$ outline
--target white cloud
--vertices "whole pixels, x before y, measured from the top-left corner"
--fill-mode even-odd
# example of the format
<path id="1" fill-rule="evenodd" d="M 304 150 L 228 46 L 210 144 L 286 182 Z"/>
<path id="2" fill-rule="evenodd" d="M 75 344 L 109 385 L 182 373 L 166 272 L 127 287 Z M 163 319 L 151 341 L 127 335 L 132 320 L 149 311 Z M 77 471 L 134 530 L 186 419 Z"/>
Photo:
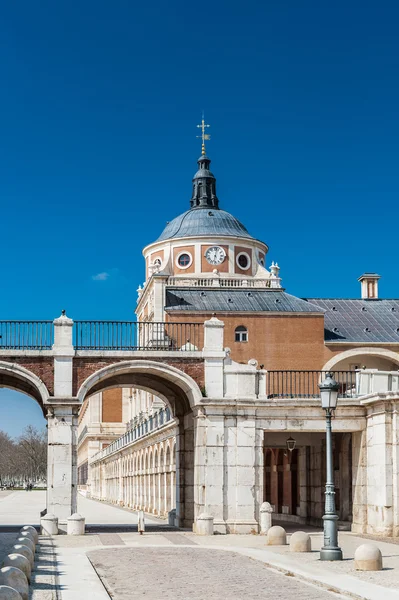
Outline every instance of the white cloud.
<path id="1" fill-rule="evenodd" d="M 103 281 L 107 280 L 110 276 L 110 273 L 106 272 L 102 272 L 95 275 L 91 275 L 93 276 L 91 277 L 93 281 Z"/>

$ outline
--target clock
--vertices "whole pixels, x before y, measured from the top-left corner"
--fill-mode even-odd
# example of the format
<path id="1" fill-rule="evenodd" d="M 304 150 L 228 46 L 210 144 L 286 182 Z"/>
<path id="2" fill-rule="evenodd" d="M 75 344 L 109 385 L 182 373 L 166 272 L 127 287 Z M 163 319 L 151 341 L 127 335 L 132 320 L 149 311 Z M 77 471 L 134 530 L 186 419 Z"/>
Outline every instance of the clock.
<path id="1" fill-rule="evenodd" d="M 209 248 L 205 251 L 205 256 L 208 262 L 212 265 L 216 265 L 221 264 L 224 260 L 226 256 L 226 253 L 224 249 L 218 246 L 213 246 Z"/>

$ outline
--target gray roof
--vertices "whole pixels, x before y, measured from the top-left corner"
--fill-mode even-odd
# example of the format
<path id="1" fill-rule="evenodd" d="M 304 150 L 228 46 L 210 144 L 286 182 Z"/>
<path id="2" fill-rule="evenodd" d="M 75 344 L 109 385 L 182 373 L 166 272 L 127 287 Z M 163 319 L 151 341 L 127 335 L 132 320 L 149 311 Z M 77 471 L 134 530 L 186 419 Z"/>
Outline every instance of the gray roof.
<path id="1" fill-rule="evenodd" d="M 168 223 L 157 242 L 169 239 L 186 237 L 207 236 L 231 236 L 251 239 L 255 239 L 248 232 L 242 223 L 232 215 L 226 211 L 211 207 L 205 208 L 193 208 L 180 215 Z"/>
<path id="2" fill-rule="evenodd" d="M 323 313 L 324 311 L 316 306 L 313 306 L 308 302 L 288 294 L 280 290 L 242 289 L 211 289 L 168 287 L 166 291 L 166 311 L 228 312 L 260 312 L 264 311 L 275 312 L 290 312 Z"/>
<path id="3" fill-rule="evenodd" d="M 307 298 L 305 300 L 325 311 L 325 341 L 333 342 L 382 343 L 393 342 L 399 344 L 399 299 L 376 299 L 372 300 L 352 299 L 329 299 Z"/>

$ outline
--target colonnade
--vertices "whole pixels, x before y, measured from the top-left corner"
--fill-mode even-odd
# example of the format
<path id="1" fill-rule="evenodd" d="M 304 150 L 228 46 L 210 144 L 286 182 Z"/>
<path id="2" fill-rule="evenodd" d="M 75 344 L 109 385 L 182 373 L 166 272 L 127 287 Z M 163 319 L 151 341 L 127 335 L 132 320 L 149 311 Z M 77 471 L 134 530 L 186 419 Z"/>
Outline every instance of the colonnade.
<path id="1" fill-rule="evenodd" d="M 92 497 L 123 506 L 160 516 L 166 516 L 176 505 L 176 436 L 167 439 L 140 449 L 128 448 L 124 451 L 115 453 L 102 461 L 91 465 L 92 473 Z"/>

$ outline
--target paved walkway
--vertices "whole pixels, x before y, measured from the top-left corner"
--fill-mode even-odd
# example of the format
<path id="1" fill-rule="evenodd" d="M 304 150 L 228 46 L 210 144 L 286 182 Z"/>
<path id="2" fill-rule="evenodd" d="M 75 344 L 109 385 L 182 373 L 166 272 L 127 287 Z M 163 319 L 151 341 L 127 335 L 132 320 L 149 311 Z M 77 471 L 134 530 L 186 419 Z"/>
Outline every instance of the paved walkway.
<path id="1" fill-rule="evenodd" d="M 365 598 L 369 600 L 399 600 L 399 545 L 385 541 L 375 541 L 382 551 L 384 563 L 384 571 L 368 573 L 355 571 L 353 557 L 355 549 L 368 540 L 345 532 L 340 532 L 340 543 L 344 552 L 344 561 L 325 564 L 319 561 L 319 550 L 323 536 L 316 530 L 310 531 L 313 552 L 304 554 L 291 554 L 288 547 L 267 547 L 264 536 L 198 536 L 186 531 L 168 531 L 165 520 L 147 517 L 148 530 L 142 537 L 131 529 L 138 521 L 135 513 L 79 496 L 78 508 L 90 526 L 99 526 L 97 532 L 75 537 L 59 536 L 51 540 L 43 538 L 44 560 L 36 566 L 34 600 L 53 599 L 57 588 L 62 600 L 110 600 L 89 559 L 95 564 L 106 585 L 114 591 L 114 598 L 123 600 L 128 597 L 160 600 L 158 593 L 161 585 L 163 598 L 206 598 L 221 600 L 233 598 L 237 599 L 268 598 L 265 594 L 272 590 L 275 599 L 282 589 L 284 598 L 313 598 L 313 588 L 304 585 L 303 580 L 311 581 L 325 588 L 316 590 L 316 598 L 329 598 L 331 590 L 351 594 L 351 598 Z M 41 491 L 0 493 L 0 527 L 39 524 L 39 515 L 45 504 L 45 492 Z M 15 534 L 4 533 L 0 537 L 0 561 L 15 539 Z M 135 580 L 134 590 L 127 596 L 122 588 L 128 580 Z M 221 588 L 215 577 L 220 577 L 224 583 Z M 228 590 L 228 596 L 222 596 L 222 588 Z M 112 532 L 106 529 L 106 525 L 114 525 Z M 183 590 L 181 596 L 176 595 L 176 590 Z M 195 580 L 187 575 L 195 572 Z M 286 577 L 285 573 L 298 578 Z M 240 570 L 240 563 L 246 566 Z M 247 579 L 244 573 L 251 573 Z"/>
<path id="2" fill-rule="evenodd" d="M 89 557 L 103 581 L 111 597 L 116 600 L 144 599 L 149 600 L 240 600 L 287 600 L 332 600 L 338 596 L 269 570 L 263 563 L 235 553 L 221 550 L 211 550 L 199 547 L 183 548 L 161 548 L 153 547 L 148 549 L 133 548 L 90 551 Z"/>
<path id="3" fill-rule="evenodd" d="M 6 492 L 0 492 L 0 526 L 13 526 L 18 527 L 27 524 L 39 526 L 40 522 L 40 513 L 46 506 L 46 491 L 34 491 L 30 492 L 22 491 L 8 491 Z M 78 512 L 85 517 L 87 525 L 125 526 L 128 528 L 137 524 L 137 516 L 135 512 L 123 509 L 86 498 L 79 494 L 78 497 Z M 151 525 L 165 526 L 167 521 L 147 516 L 145 521 Z"/>

